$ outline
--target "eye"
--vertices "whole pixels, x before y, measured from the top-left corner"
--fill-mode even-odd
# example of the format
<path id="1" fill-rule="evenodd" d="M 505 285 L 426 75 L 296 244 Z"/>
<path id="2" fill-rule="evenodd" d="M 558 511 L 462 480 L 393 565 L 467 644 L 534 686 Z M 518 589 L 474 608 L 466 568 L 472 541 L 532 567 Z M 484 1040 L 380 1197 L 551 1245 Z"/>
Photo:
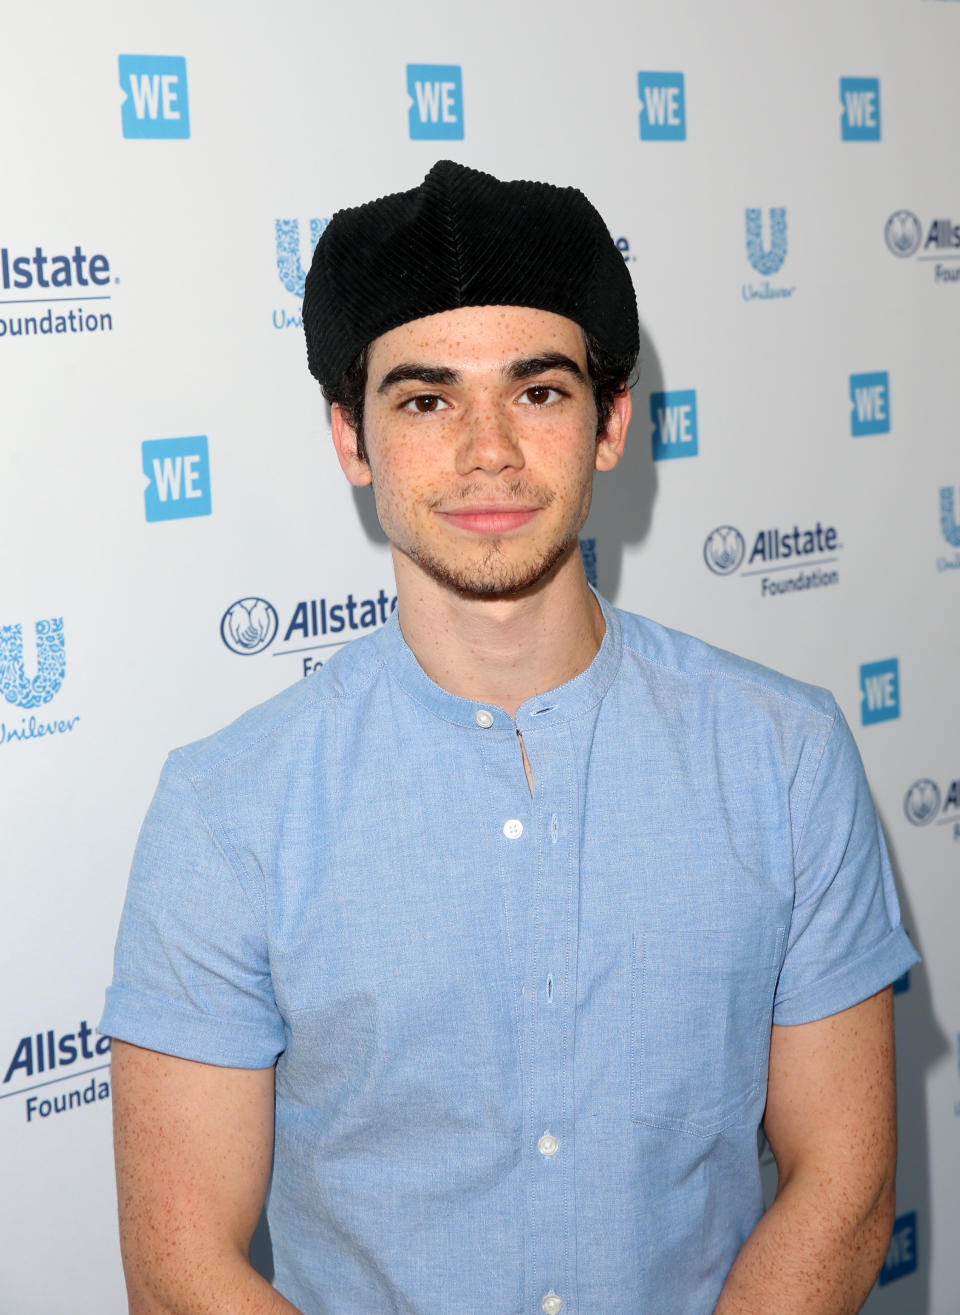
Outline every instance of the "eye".
<path id="1" fill-rule="evenodd" d="M 449 404 L 437 395 L 429 394 L 423 394 L 412 398 L 403 403 L 401 409 L 421 414 L 431 414 L 443 409 L 448 409 Z"/>
<path id="2" fill-rule="evenodd" d="M 536 384 L 527 388 L 520 397 L 522 402 L 536 406 L 543 406 L 564 395 L 559 389 L 543 384 Z"/>

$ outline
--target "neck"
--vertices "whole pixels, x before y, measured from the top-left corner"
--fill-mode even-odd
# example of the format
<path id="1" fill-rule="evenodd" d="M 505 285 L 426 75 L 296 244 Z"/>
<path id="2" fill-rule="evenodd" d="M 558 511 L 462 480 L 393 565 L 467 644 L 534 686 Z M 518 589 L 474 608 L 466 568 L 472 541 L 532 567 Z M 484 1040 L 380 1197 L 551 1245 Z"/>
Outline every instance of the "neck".
<path id="1" fill-rule="evenodd" d="M 513 717 L 521 703 L 569 681 L 589 666 L 601 645 L 605 626 L 600 608 L 587 583 L 579 551 L 574 543 L 549 576 L 528 590 L 508 598 L 466 598 L 433 580 L 403 554 L 395 553 L 399 621 L 403 636 L 421 667 L 434 682 L 455 695 L 502 708 Z"/>

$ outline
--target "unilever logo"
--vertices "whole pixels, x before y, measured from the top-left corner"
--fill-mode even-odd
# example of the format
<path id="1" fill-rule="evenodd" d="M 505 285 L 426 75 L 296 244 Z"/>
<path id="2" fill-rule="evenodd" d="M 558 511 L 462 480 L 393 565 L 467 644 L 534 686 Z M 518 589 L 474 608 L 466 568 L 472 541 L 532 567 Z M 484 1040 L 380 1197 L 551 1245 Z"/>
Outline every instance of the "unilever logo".
<path id="1" fill-rule="evenodd" d="M 940 487 L 940 521 L 942 533 L 947 543 L 954 547 L 960 547 L 960 524 L 955 511 L 954 491 L 952 486 Z"/>
<path id="2" fill-rule="evenodd" d="M 923 778 L 914 782 L 906 793 L 903 806 L 906 817 L 915 826 L 927 826 L 936 816 L 941 806 L 941 793 L 937 783 L 927 778 Z"/>
<path id="3" fill-rule="evenodd" d="M 729 575 L 738 569 L 745 556 L 745 542 L 739 530 L 731 526 L 721 526 L 713 530 L 706 539 L 703 551 L 705 562 L 712 572 L 721 575 Z"/>
<path id="4" fill-rule="evenodd" d="M 885 241 L 890 251 L 896 256 L 903 258 L 912 256 L 920 247 L 923 235 L 921 222 L 915 214 L 908 210 L 900 210 L 893 213 L 887 220 L 884 231 Z"/>
<path id="5" fill-rule="evenodd" d="M 782 207 L 772 207 L 769 212 L 770 239 L 769 246 L 764 246 L 762 212 L 759 208 L 746 208 L 746 246 L 748 258 L 753 268 L 762 275 L 769 276 L 780 270 L 786 258 L 787 252 L 787 230 L 786 209 Z"/>
<path id="6" fill-rule="evenodd" d="M 776 274 L 784 266 L 788 249 L 786 208 L 772 206 L 769 210 L 769 241 L 765 240 L 763 213 L 760 208 L 746 208 L 745 216 L 746 254 L 753 269 L 765 279 L 759 286 L 748 283 L 742 285 L 741 294 L 744 301 L 781 299 L 792 296 L 796 286 L 775 286 L 770 283 L 770 276 Z"/>
<path id="7" fill-rule="evenodd" d="M 221 621 L 220 631 L 223 642 L 232 651 L 241 655 L 255 654 L 263 651 L 274 641 L 278 628 L 278 618 L 276 610 L 266 599 L 249 597 L 237 601 L 226 610 Z"/>
<path id="8" fill-rule="evenodd" d="M 36 638 L 37 674 L 29 678 L 24 667 L 22 626 L 18 623 L 0 627 L 0 690 L 7 702 L 26 709 L 34 708 L 51 701 L 60 689 L 65 675 L 65 648 L 62 616 L 35 621 L 34 627 Z"/>
<path id="9" fill-rule="evenodd" d="M 302 299 L 305 287 L 305 273 L 301 259 L 300 228 L 298 219 L 277 219 L 275 223 L 276 264 L 279 277 L 284 286 L 291 294 Z M 309 222 L 310 236 L 310 250 L 312 255 L 319 239 L 329 222 L 329 218 L 311 218 Z"/>
<path id="10" fill-rule="evenodd" d="M 300 301 L 304 297 L 306 272 L 302 255 L 300 222 L 296 219 L 276 219 L 275 224 L 275 257 L 278 276 L 285 289 Z M 325 218 L 309 218 L 309 257 L 306 262 L 308 266 L 320 237 L 330 221 Z M 273 323 L 275 328 L 302 327 L 302 318 L 299 314 L 291 316 L 284 307 L 273 311 Z"/>

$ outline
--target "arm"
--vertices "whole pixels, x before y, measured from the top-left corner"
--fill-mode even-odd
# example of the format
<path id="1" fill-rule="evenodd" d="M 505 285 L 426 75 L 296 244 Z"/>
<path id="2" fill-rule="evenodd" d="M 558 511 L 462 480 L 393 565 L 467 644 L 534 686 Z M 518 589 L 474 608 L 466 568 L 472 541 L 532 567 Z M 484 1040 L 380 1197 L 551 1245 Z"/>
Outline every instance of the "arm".
<path id="1" fill-rule="evenodd" d="M 778 1166 L 777 1198 L 744 1243 L 725 1284 L 714 1315 L 855 1315 L 868 1295 L 885 1255 L 893 1225 L 896 1148 L 895 1089 L 892 990 L 887 988 L 854 1007 L 813 1023 L 773 1027 L 765 1129 Z"/>
<path id="2" fill-rule="evenodd" d="M 273 1144 L 274 1070 L 228 1068 L 196 1063 L 115 1041 L 112 1048 L 113 1105 L 121 1247 L 131 1315 L 296 1315 L 295 1309 L 249 1265 L 248 1248 L 264 1202 L 270 1176 Z"/>

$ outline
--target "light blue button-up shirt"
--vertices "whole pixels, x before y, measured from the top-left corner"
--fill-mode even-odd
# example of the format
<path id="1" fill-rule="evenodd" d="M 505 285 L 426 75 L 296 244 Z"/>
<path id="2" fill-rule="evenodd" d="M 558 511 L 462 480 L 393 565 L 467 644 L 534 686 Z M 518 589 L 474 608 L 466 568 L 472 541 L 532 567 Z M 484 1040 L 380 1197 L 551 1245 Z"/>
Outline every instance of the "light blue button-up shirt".
<path id="1" fill-rule="evenodd" d="M 738 1250 L 762 1212 L 756 1137 L 764 1105 L 771 1023 L 809 1022 L 855 1004 L 895 979 L 917 960 L 902 930 L 887 857 L 853 740 L 831 696 L 604 604 L 606 635 L 591 667 L 566 685 L 523 703 L 515 717 L 445 692 L 427 677 L 404 642 L 397 620 L 344 648 L 322 670 L 209 739 L 171 754 L 139 842 L 101 1031 L 145 1047 L 222 1066 L 276 1066 L 276 1147 L 268 1210 L 279 1290 L 308 1315 L 536 1315 L 545 1310 L 571 1315 L 709 1315 Z M 529 755 L 535 791 L 527 789 L 518 731 Z"/>

